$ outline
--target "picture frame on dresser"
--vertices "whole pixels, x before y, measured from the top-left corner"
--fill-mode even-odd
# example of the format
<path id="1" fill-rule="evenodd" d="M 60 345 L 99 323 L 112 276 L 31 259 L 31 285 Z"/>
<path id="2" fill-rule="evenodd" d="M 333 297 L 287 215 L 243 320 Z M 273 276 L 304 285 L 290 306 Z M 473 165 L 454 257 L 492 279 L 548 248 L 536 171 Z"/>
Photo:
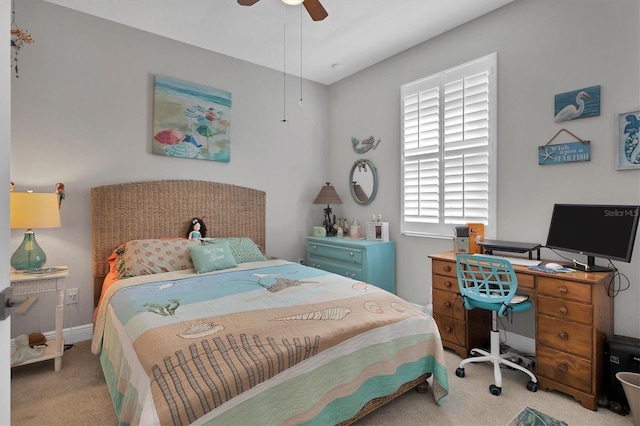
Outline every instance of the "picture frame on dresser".
<path id="1" fill-rule="evenodd" d="M 389 222 L 366 222 L 366 239 L 370 241 L 389 241 Z"/>

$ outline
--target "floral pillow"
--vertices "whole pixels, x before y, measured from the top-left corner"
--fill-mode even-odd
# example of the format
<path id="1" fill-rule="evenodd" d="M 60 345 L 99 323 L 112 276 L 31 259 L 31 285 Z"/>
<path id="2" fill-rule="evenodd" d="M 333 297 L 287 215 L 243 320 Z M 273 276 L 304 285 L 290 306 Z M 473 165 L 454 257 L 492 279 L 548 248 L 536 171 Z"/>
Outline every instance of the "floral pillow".
<path id="1" fill-rule="evenodd" d="M 192 269 L 194 266 L 189 252 L 189 248 L 200 244 L 198 240 L 190 240 L 183 238 L 170 238 L 168 239 L 149 239 L 133 240 L 129 241 L 115 251 L 121 251 L 117 265 L 119 273 L 119 278 L 124 278 L 142 275 L 146 275 L 181 270 Z"/>
<path id="2" fill-rule="evenodd" d="M 260 249 L 250 237 L 230 237 L 228 238 L 207 238 L 201 240 L 203 244 L 217 244 L 226 241 L 228 241 L 231 252 L 237 263 L 242 263 L 268 260 L 264 255 Z"/>

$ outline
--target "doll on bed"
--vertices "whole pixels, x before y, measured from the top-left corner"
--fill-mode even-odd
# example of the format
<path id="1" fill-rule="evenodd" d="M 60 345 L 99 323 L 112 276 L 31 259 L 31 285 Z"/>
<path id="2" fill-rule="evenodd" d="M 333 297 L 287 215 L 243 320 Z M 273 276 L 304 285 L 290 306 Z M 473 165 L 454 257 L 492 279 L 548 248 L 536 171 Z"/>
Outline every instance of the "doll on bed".
<path id="1" fill-rule="evenodd" d="M 192 239 L 198 239 L 206 237 L 207 231 L 206 227 L 202 219 L 198 218 L 193 218 L 190 223 L 190 226 L 187 234 L 187 238 L 191 240 Z"/>

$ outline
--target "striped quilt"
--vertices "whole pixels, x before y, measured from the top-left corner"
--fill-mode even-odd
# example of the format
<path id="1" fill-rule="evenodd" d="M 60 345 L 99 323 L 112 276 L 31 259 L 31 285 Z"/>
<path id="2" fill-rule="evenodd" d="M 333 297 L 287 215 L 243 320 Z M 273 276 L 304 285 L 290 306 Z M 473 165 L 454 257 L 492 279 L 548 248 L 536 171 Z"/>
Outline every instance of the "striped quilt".
<path id="1" fill-rule="evenodd" d="M 447 394 L 448 384 L 439 332 L 433 319 L 409 303 L 375 286 L 291 262 L 274 260 L 241 264 L 236 268 L 198 275 L 191 270 L 124 279 L 113 284 L 103 296 L 96 319 L 92 349 L 100 358 L 120 424 L 262 424 L 335 424 L 351 418 L 371 399 L 393 393 L 403 384 L 427 373 L 433 374 L 432 391 L 437 404 Z"/>

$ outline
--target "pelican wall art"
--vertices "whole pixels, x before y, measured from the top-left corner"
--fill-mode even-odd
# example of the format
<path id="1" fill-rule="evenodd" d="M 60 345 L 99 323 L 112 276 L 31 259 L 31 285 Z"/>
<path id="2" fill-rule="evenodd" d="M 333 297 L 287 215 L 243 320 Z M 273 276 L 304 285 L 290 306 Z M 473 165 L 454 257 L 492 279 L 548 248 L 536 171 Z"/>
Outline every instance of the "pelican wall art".
<path id="1" fill-rule="evenodd" d="M 201 159 L 225 162 L 230 162 L 230 135 L 231 93 L 217 89 L 160 76 L 155 76 L 154 95 L 152 154 L 176 157 Z"/>
<path id="2" fill-rule="evenodd" d="M 596 116 L 600 116 L 600 86 L 594 86 L 590 87 L 555 95 L 555 110 L 554 114 L 556 123 L 566 121 L 583 118 Z"/>

